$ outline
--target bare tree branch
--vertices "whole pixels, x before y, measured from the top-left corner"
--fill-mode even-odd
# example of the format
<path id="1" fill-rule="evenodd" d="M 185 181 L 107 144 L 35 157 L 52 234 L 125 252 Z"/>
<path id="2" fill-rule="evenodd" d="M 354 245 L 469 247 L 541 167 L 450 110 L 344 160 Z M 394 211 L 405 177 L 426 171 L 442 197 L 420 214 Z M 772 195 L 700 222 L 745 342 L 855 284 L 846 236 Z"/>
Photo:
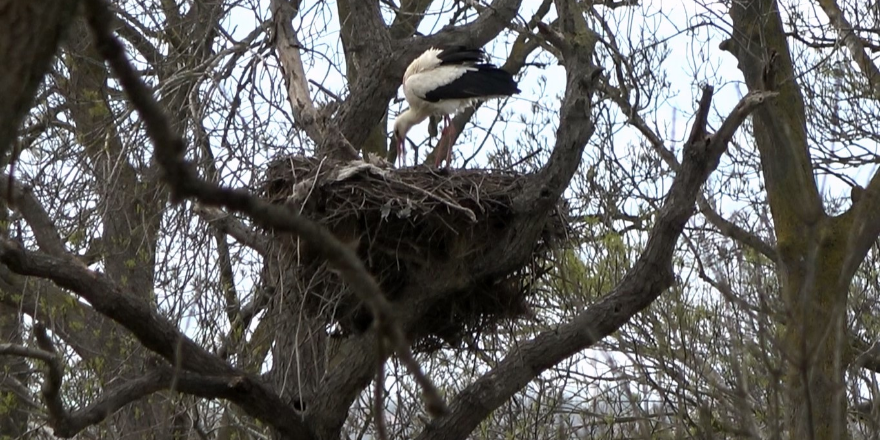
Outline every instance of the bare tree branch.
<path id="1" fill-rule="evenodd" d="M 62 419 L 55 419 L 51 421 L 56 436 L 67 438 L 73 437 L 87 427 L 98 424 L 123 407 L 131 403 L 156 392 L 170 388 L 173 378 L 170 367 L 162 370 L 151 371 L 122 385 L 107 390 L 94 402 L 86 407 L 71 412 Z"/>
<path id="2" fill-rule="evenodd" d="M 0 355 L 18 356 L 41 360 L 45 362 L 49 362 L 53 360 L 55 355 L 53 352 L 43 350 L 10 343 L 0 344 Z"/>
<path id="3" fill-rule="evenodd" d="M 880 233 L 880 170 L 877 170 L 869 183 L 858 200 L 854 202 L 848 213 L 852 223 L 849 230 L 849 249 L 842 273 L 847 280 L 854 274 Z"/>
<path id="4" fill-rule="evenodd" d="M 177 370 L 167 365 L 154 365 L 149 371 L 135 379 L 107 390 L 92 403 L 82 408 L 67 412 L 58 396 L 58 387 L 60 387 L 60 367 L 55 354 L 47 351 L 20 347 L 8 353 L 38 358 L 51 366 L 44 386 L 43 395 L 52 402 L 48 403 L 50 414 L 49 423 L 57 437 L 71 438 L 90 426 L 100 423 L 120 409 L 131 403 L 157 392 L 165 390 L 171 390 L 205 398 L 222 398 L 234 401 L 242 400 L 242 395 L 252 392 L 252 386 L 246 378 L 239 376 L 212 376 Z M 274 404 L 266 401 L 265 406 Z M 292 436 L 291 438 L 309 438 Z M 37 338 L 48 338 L 44 335 Z"/>
<path id="5" fill-rule="evenodd" d="M 777 228 L 777 241 L 782 248 L 790 243 L 801 243 L 805 233 L 805 229 L 819 221 L 824 212 L 816 183 L 812 171 L 809 152 L 807 148 L 806 120 L 803 95 L 794 77 L 794 67 L 789 47 L 785 39 L 777 2 L 773 0 L 762 0 L 748 3 L 733 3 L 730 12 L 736 29 L 747 30 L 734 32 L 732 38 L 721 43 L 719 47 L 732 53 L 737 59 L 749 90 L 764 90 L 767 71 L 775 72 L 774 89 L 781 93 L 782 97 L 769 105 L 757 110 L 753 119 L 756 142 L 761 155 L 764 179 L 768 190 L 768 197 Z"/>
<path id="6" fill-rule="evenodd" d="M 367 63 L 374 62 L 391 50 L 391 43 L 390 32 L 385 25 L 378 3 L 374 1 L 355 1 L 343 0 L 347 10 L 348 15 L 340 14 L 342 32 L 349 34 L 342 39 L 346 46 L 346 55 L 352 57 L 352 63 L 357 71 L 367 67 Z M 340 13 L 344 10 L 340 4 Z"/>
<path id="7" fill-rule="evenodd" d="M 133 24 L 138 22 L 135 18 L 131 17 L 125 12 L 123 8 L 117 8 L 116 13 L 124 17 L 117 21 L 119 27 L 117 30 L 118 34 L 132 45 L 132 47 L 136 50 L 147 60 L 154 66 L 160 65 L 160 62 L 164 57 L 160 51 L 149 40 L 143 32 L 143 29 L 136 29 Z"/>
<path id="8" fill-rule="evenodd" d="M 850 252 L 847 256 L 843 272 L 847 278 L 856 271 L 873 243 L 880 234 L 880 170 L 877 170 L 859 200 L 855 200 L 849 211 L 853 214 L 852 227 L 849 238 Z M 866 78 L 871 91 L 876 99 L 880 99 L 880 70 L 868 54 L 866 50 L 866 42 L 855 33 L 855 29 L 845 16 L 835 0 L 819 0 L 819 3 L 849 50 L 854 61 Z"/>
<path id="9" fill-rule="evenodd" d="M 57 437 L 70 438 L 89 426 L 99 423 L 119 409 L 128 404 L 158 391 L 169 388 L 180 380 L 170 367 L 159 368 L 125 384 L 109 390 L 89 406 L 69 413 L 64 407 L 60 394 L 62 375 L 61 364 L 44 326 L 37 324 L 33 329 L 40 349 L 31 348 L 13 344 L 0 344 L 0 355 L 11 355 L 28 357 L 43 361 L 48 369 L 42 391 L 49 413 L 49 423 Z M 202 390 L 201 395 L 209 394 L 209 397 L 219 397 L 219 393 Z M 228 378 L 225 382 L 230 383 Z"/>
<path id="10" fill-rule="evenodd" d="M 777 95 L 771 92 L 756 92 L 745 97 L 730 114 L 716 135 L 706 135 L 705 127 L 695 127 L 695 133 L 702 133 L 686 145 L 681 170 L 675 177 L 665 202 L 660 210 L 644 251 L 619 284 L 605 297 L 569 322 L 519 345 L 492 370 L 463 391 L 451 405 L 451 413 L 432 422 L 417 440 L 442 439 L 446 440 L 463 439 L 491 412 L 540 373 L 575 353 L 591 346 L 623 325 L 635 314 L 649 305 L 673 283 L 672 256 L 677 241 L 694 211 L 693 207 L 700 188 L 717 165 L 733 130 L 740 126 L 749 114 L 767 99 Z M 712 87 L 705 87 L 702 103 L 707 104 L 706 96 L 711 97 Z"/>
<path id="11" fill-rule="evenodd" d="M 395 352 L 423 389 L 428 410 L 435 414 L 445 412 L 445 404 L 436 389 L 419 369 L 401 329 L 395 324 L 392 306 L 384 296 L 376 282 L 353 251 L 318 224 L 293 212 L 289 207 L 273 205 L 245 191 L 219 187 L 199 177 L 189 162 L 184 159 L 185 145 L 183 139 L 174 133 L 164 112 L 126 58 L 123 46 L 106 27 L 111 15 L 103 0 L 87 0 L 87 15 L 100 51 L 110 65 L 144 122 L 147 132 L 154 144 L 156 160 L 163 169 L 165 179 L 171 187 L 173 199 L 194 198 L 206 204 L 223 206 L 233 211 L 246 213 L 262 226 L 276 230 L 294 233 L 315 245 L 322 255 L 341 272 L 343 277 L 363 301 L 370 306 L 376 326 L 382 336 L 388 339 Z M 197 357 L 211 356 L 189 340 L 179 335 L 188 347 L 181 352 L 188 353 L 191 347 Z M 149 315 L 150 324 L 161 327 L 166 323 L 151 310 L 140 310 L 143 316 Z M 173 359 L 161 346 L 153 341 L 141 341 L 168 359 Z M 142 334 L 151 333 L 155 330 L 137 325 Z M 129 304 L 131 309 L 142 308 L 142 304 Z M 9 253 L 0 253 L 0 262 Z M 183 365 L 189 364 L 188 359 L 184 359 Z"/>
<path id="12" fill-rule="evenodd" d="M 17 243 L 3 239 L 0 243 L 0 261 L 18 273 L 50 279 L 60 286 L 72 290 L 91 303 L 96 310 L 131 331 L 144 346 L 165 358 L 170 363 L 186 370 L 205 375 L 235 377 L 240 386 L 231 398 L 250 414 L 293 438 L 308 439 L 308 432 L 299 417 L 289 417 L 293 410 L 258 380 L 236 370 L 186 337 L 171 323 L 159 315 L 142 300 L 122 290 L 103 275 L 90 270 L 74 259 L 56 257 L 25 251 Z"/>
<path id="13" fill-rule="evenodd" d="M 513 209 L 519 214 L 514 217 L 517 224 L 508 228 L 510 234 L 502 245 L 495 246 L 484 258 L 474 264 L 472 271 L 474 277 L 486 276 L 495 273 L 504 273 L 515 267 L 535 242 L 548 213 L 553 209 L 579 166 L 584 148 L 595 129 L 592 119 L 592 101 L 595 89 L 594 82 L 602 70 L 591 63 L 596 43 L 596 34 L 587 27 L 585 20 L 570 1 L 560 1 L 556 3 L 560 16 L 560 31 L 551 29 L 544 23 L 537 24 L 541 34 L 562 51 L 566 70 L 566 91 L 562 102 L 556 144 L 547 162 L 540 171 L 528 177 L 529 181 L 513 199 Z"/>
<path id="14" fill-rule="evenodd" d="M 562 34 L 566 36 L 566 42 L 556 41 L 563 54 L 567 80 L 566 91 L 560 111 L 560 127 L 556 144 L 548 161 L 535 176 L 530 186 L 531 190 L 517 197 L 515 203 L 519 209 L 531 209 L 545 213 L 555 206 L 559 197 L 568 186 L 572 177 L 578 168 L 583 151 L 595 128 L 592 119 L 592 99 L 595 92 L 595 81 L 601 73 L 601 68 L 593 64 L 591 58 L 594 53 L 597 40 L 595 32 L 588 28 L 585 20 L 572 1 L 556 1 L 557 9 L 560 14 L 559 23 Z M 552 44 L 554 32 L 541 22 L 539 28 Z"/>
<path id="15" fill-rule="evenodd" d="M 87 427 L 98 423 L 123 406 L 134 401 L 168 386 L 172 377 L 170 368 L 166 369 L 167 378 L 163 387 L 154 374 L 149 374 L 106 393 L 94 404 L 84 410 L 77 411 L 71 414 L 65 409 L 60 395 L 62 376 L 61 364 L 45 328 L 42 324 L 35 324 L 34 333 L 41 350 L 28 349 L 29 352 L 19 353 L 25 356 L 34 355 L 46 363 L 48 370 L 43 385 L 42 393 L 49 411 L 49 423 L 52 427 L 56 436 L 67 438 L 72 437 Z"/>
<path id="16" fill-rule="evenodd" d="M 231 373 L 233 370 L 178 331 L 169 321 L 159 315 L 143 301 L 124 291 L 100 273 L 89 269 L 71 257 L 56 257 L 24 250 L 19 244 L 9 240 L 1 240 L 0 245 L 0 261 L 17 273 L 49 279 L 61 287 L 69 289 L 83 297 L 100 313 L 112 319 L 128 329 L 146 346 L 172 363 L 193 371 L 211 374 Z"/>
<path id="17" fill-rule="evenodd" d="M 167 365 L 156 365 L 143 375 L 122 385 L 109 389 L 88 406 L 70 412 L 65 419 L 56 422 L 55 435 L 62 437 L 72 437 L 86 428 L 101 422 L 123 407 L 156 392 L 170 390 L 205 398 L 223 398 L 233 401 L 240 400 L 240 395 L 251 392 L 249 382 L 242 377 L 232 376 L 211 376 L 176 370 Z"/>
<path id="18" fill-rule="evenodd" d="M 664 142 L 648 125 L 643 118 L 622 95 L 618 89 L 611 86 L 607 79 L 603 79 L 600 86 L 602 90 L 620 109 L 623 113 L 629 116 L 627 122 L 637 129 L 646 138 L 653 149 L 666 164 L 675 172 L 679 171 L 680 165 L 674 153 L 667 148 Z M 712 208 L 704 194 L 700 194 L 697 199 L 697 206 L 705 218 L 718 229 L 721 234 L 745 245 L 755 250 L 770 259 L 775 261 L 777 257 L 776 249 L 770 244 L 756 235 L 726 219 Z"/>
<path id="19" fill-rule="evenodd" d="M 13 207 L 20 212 L 32 229 L 37 243 L 43 251 L 51 255 L 60 256 L 67 253 L 52 219 L 39 201 L 29 189 L 22 188 L 20 183 L 14 181 L 6 174 L 0 173 L 0 193 L 9 194 L 9 185 L 12 184 L 13 188 L 11 193 L 13 198 Z"/>
<path id="20" fill-rule="evenodd" d="M 521 6 L 523 0 L 494 0 L 491 5 L 485 8 L 476 21 L 465 25 L 454 27 L 446 27 L 436 34 L 424 37 L 415 38 L 412 47 L 416 55 L 431 47 L 439 47 L 457 45 L 462 45 L 472 47 L 478 47 L 484 45 L 494 38 L 508 26 L 515 17 Z"/>
<path id="21" fill-rule="evenodd" d="M 0 157 L 5 161 L 10 148 L 23 119 L 30 109 L 34 95 L 45 74 L 49 70 L 51 61 L 54 57 L 60 40 L 75 14 L 78 4 L 78 0 L 67 0 L 44 2 L 36 2 L 28 0 L 1 0 L 0 5 L 0 52 Z"/>
<path id="22" fill-rule="evenodd" d="M 271 0 L 271 7 L 274 24 L 274 40 L 275 48 L 284 72 L 284 78 L 287 85 L 288 97 L 296 122 L 309 136 L 315 142 L 319 144 L 323 141 L 323 132 L 319 122 L 318 113 L 310 94 L 300 52 L 302 46 L 292 25 L 293 18 L 298 12 L 299 0 L 294 3 L 289 0 Z"/>
<path id="23" fill-rule="evenodd" d="M 401 39 L 412 35 L 416 30 L 423 19 L 426 11 L 434 0 L 403 0 L 397 13 L 390 27 L 390 36 L 395 39 Z"/>
<path id="24" fill-rule="evenodd" d="M 52 342 L 46 331 L 45 327 L 40 323 L 36 323 L 33 328 L 35 339 L 40 349 L 47 353 L 51 353 L 52 356 L 43 360 L 46 364 L 47 368 L 46 376 L 43 383 L 41 391 L 44 400 L 48 410 L 50 423 L 57 423 L 66 419 L 67 414 L 64 408 L 60 392 L 63 374 L 63 367 Z"/>
<path id="25" fill-rule="evenodd" d="M 852 57 L 856 64 L 865 76 L 869 86 L 876 99 L 880 99 L 880 71 L 868 54 L 865 46 L 865 42 L 855 33 L 855 29 L 845 16 L 835 0 L 817 0 L 821 7 L 828 17 L 832 25 L 836 29 L 839 36 L 849 50 Z"/>
<path id="26" fill-rule="evenodd" d="M 758 236 L 748 231 L 727 219 L 722 216 L 713 209 L 703 194 L 699 194 L 697 201 L 697 205 L 701 214 L 712 224 L 717 228 L 721 234 L 734 240 L 758 252 L 774 262 L 777 257 L 776 249 Z"/>
<path id="27" fill-rule="evenodd" d="M 866 343 L 858 335 L 850 335 L 850 350 L 852 354 L 850 361 L 852 365 L 866 369 L 876 373 L 880 373 L 880 346 L 876 342 L 871 344 Z"/>
<path id="28" fill-rule="evenodd" d="M 41 409 L 42 405 L 38 401 L 34 400 L 30 389 L 23 383 L 10 374 L 6 374 L 2 377 L 0 377 L 0 386 L 10 390 L 14 393 L 21 403 L 32 409 Z"/>
<path id="29" fill-rule="evenodd" d="M 0 303 L 22 311 L 36 321 L 52 323 L 51 332 L 61 339 L 81 358 L 87 362 L 94 361 L 96 357 L 104 355 L 99 348 L 109 346 L 119 346 L 122 342 L 118 332 L 109 332 L 96 335 L 90 325 L 99 322 L 103 319 L 99 313 L 84 303 L 72 300 L 71 294 L 54 285 L 50 280 L 29 280 L 24 276 L 14 273 L 7 266 L 0 266 Z"/>
<path id="30" fill-rule="evenodd" d="M 781 294 L 793 325 L 784 327 L 781 346 L 787 361 L 784 379 L 789 431 L 792 438 L 806 438 L 822 431 L 835 438 L 846 429 L 845 373 L 842 368 L 842 343 L 846 336 L 847 291 L 852 279 L 853 267 L 860 258 L 853 259 L 851 214 L 833 216 L 827 215 L 815 177 L 807 129 L 807 111 L 801 86 L 796 80 L 795 62 L 786 35 L 778 0 L 757 0 L 748 2 L 732 2 L 730 10 L 733 26 L 732 38 L 719 45 L 721 49 L 730 51 L 736 58 L 749 90 L 774 89 L 781 93 L 778 99 L 756 110 L 752 118 L 755 143 L 760 153 L 761 168 L 776 237 Z"/>
<path id="31" fill-rule="evenodd" d="M 209 224 L 224 233 L 229 235 L 243 245 L 252 249 L 261 255 L 265 256 L 267 251 L 267 239 L 263 236 L 248 227 L 229 214 L 217 208 L 197 204 L 193 207 L 193 211 Z"/>

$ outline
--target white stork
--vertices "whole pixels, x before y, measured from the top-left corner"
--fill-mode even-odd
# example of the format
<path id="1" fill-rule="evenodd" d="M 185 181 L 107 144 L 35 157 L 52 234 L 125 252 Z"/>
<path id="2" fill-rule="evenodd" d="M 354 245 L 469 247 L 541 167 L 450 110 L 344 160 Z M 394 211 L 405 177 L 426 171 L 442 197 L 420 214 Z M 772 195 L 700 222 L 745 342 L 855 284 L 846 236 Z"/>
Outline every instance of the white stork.
<path id="1" fill-rule="evenodd" d="M 403 78 L 403 87 L 405 96 L 410 108 L 397 117 L 394 127 L 394 136 L 397 142 L 399 160 L 404 161 L 405 149 L 405 136 L 412 127 L 433 115 L 442 115 L 444 119 L 444 127 L 435 160 L 435 166 L 439 165 L 442 159 L 440 146 L 450 142 L 454 135 L 455 128 L 451 123 L 449 115 L 482 100 L 513 95 L 520 92 L 511 74 L 487 62 L 488 58 L 483 50 L 456 47 L 443 50 L 435 48 L 429 49 L 413 61 L 408 67 Z M 452 145 L 445 145 L 447 167 L 451 158 Z"/>

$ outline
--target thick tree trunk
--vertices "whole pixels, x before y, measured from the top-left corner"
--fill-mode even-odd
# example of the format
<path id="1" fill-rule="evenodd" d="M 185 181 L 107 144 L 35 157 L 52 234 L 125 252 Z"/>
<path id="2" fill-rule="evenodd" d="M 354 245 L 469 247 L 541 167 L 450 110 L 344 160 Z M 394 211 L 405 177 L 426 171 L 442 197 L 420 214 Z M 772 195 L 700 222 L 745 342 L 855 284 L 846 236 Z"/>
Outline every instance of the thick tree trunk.
<path id="1" fill-rule="evenodd" d="M 351 15 L 350 0 L 337 0 L 337 8 L 341 23 L 341 38 L 346 64 L 346 79 L 351 87 L 358 79 L 359 66 L 369 58 L 368 51 L 364 50 L 363 42 L 358 40 L 357 26 L 358 18 Z M 397 151 L 388 147 L 387 127 L 388 115 L 386 111 L 379 123 L 371 128 L 365 141 L 358 147 L 362 150 L 365 157 L 369 153 L 375 154 L 381 157 L 386 157 L 390 150 Z M 396 159 L 394 156 L 389 159 Z"/>
<path id="2" fill-rule="evenodd" d="M 330 280 L 311 276 L 310 265 L 298 263 L 315 260 L 303 254 L 302 241 L 280 233 L 274 241 L 264 262 L 263 277 L 271 294 L 271 301 L 266 319 L 272 321 L 272 369 L 268 375 L 270 382 L 283 399 L 299 410 L 304 412 L 311 422 L 314 438 L 322 440 L 340 439 L 341 423 L 322 423 L 327 420 L 345 420 L 335 417 L 325 417 L 321 414 L 311 418 L 314 409 L 307 405 L 314 401 L 314 396 L 322 392 L 321 386 L 333 353 L 334 339 L 329 336 L 327 327 L 338 307 L 340 298 L 324 297 L 323 293 L 335 291 L 322 285 Z M 314 265 L 323 265 L 319 261 Z"/>
<path id="3" fill-rule="evenodd" d="M 734 26 L 733 37 L 720 46 L 735 55 L 749 90 L 777 90 L 780 98 L 753 113 L 755 142 L 760 153 L 762 170 L 778 243 L 778 269 L 786 307 L 785 325 L 782 350 L 787 365 L 785 381 L 789 437 L 794 440 L 810 438 L 820 440 L 846 438 L 845 413 L 844 365 L 842 359 L 847 289 L 852 275 L 846 273 L 845 264 L 851 222 L 848 215 L 832 218 L 825 214 L 813 174 L 807 136 L 804 99 L 795 77 L 794 66 L 776 0 L 734 2 L 730 12 Z"/>
<path id="4" fill-rule="evenodd" d="M 781 264 L 783 292 L 787 311 L 783 348 L 787 368 L 785 374 L 786 396 L 789 419 L 789 438 L 844 439 L 848 437 L 846 426 L 846 390 L 844 384 L 844 352 L 847 346 L 845 322 L 849 279 L 842 271 L 847 248 L 845 220 L 829 219 L 820 224 L 809 239 L 805 254 L 789 254 Z"/>
<path id="5" fill-rule="evenodd" d="M 61 89 L 69 104 L 71 116 L 94 169 L 103 229 L 101 250 L 106 274 L 126 290 L 149 302 L 153 300 L 156 237 L 161 217 L 161 192 L 158 183 L 143 179 L 130 163 L 129 152 L 116 130 L 117 125 L 107 84 L 108 74 L 93 42 L 85 20 L 75 20 L 66 47 L 70 55 L 64 58 L 69 72 L 69 82 Z M 94 344 L 101 355 L 93 367 L 102 382 L 137 377 L 140 373 L 140 362 L 135 361 L 144 355 L 144 348 L 129 343 L 129 334 L 110 320 L 102 320 Z M 170 433 L 174 404 L 165 396 L 158 394 L 132 404 L 115 416 L 120 438 L 137 438 L 145 432 Z"/>

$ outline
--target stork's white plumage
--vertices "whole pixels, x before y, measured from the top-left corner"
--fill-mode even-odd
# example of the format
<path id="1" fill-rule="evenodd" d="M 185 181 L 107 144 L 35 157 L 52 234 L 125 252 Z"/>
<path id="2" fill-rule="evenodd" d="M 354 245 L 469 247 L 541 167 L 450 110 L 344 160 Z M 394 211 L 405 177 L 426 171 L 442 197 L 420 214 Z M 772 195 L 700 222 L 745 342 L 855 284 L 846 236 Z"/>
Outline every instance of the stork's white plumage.
<path id="1" fill-rule="evenodd" d="M 512 95 L 520 92 L 511 74 L 487 62 L 487 55 L 480 49 L 468 49 L 461 46 L 444 50 L 433 48 L 426 51 L 412 62 L 408 67 L 403 78 L 404 96 L 411 107 L 395 120 L 394 135 L 397 142 L 399 160 L 404 161 L 405 149 L 405 136 L 412 127 L 433 115 L 443 115 L 445 125 L 437 151 L 444 151 L 440 147 L 445 146 L 447 166 L 451 157 L 451 140 L 454 135 L 449 115 L 454 113 L 481 100 Z M 438 153 L 434 164 L 438 166 L 443 157 Z"/>

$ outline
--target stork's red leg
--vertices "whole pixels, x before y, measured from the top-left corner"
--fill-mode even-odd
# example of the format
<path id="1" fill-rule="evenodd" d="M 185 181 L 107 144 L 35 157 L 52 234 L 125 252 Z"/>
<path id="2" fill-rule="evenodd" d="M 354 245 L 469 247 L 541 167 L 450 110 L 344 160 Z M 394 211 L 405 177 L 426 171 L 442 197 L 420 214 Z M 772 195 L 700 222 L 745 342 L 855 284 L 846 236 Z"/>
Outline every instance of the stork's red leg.
<path id="1" fill-rule="evenodd" d="M 449 167 L 451 158 L 451 150 L 454 143 L 452 137 L 455 132 L 455 129 L 448 115 L 444 115 L 444 128 L 442 132 L 441 138 L 435 153 L 435 167 L 439 167 L 445 157 L 447 169 Z"/>
<path id="2" fill-rule="evenodd" d="M 454 125 L 451 121 L 448 115 L 446 117 L 447 124 L 446 129 L 447 144 L 446 155 L 446 165 L 447 169 L 451 164 L 452 154 L 452 148 L 454 145 L 454 137 L 456 133 L 456 129 Z"/>
<path id="3" fill-rule="evenodd" d="M 445 151 L 449 148 L 448 143 L 448 138 L 446 134 L 447 130 L 444 129 L 440 139 L 434 153 L 435 157 L 435 168 L 439 168 L 440 165 L 444 157 L 446 156 Z"/>
<path id="4" fill-rule="evenodd" d="M 454 145 L 454 139 L 456 134 L 456 129 L 454 125 L 450 125 L 448 128 L 448 132 L 447 135 L 449 139 L 449 143 L 448 148 L 446 152 L 447 154 L 446 161 L 446 165 L 447 169 L 451 164 L 452 156 L 452 149 Z"/>

